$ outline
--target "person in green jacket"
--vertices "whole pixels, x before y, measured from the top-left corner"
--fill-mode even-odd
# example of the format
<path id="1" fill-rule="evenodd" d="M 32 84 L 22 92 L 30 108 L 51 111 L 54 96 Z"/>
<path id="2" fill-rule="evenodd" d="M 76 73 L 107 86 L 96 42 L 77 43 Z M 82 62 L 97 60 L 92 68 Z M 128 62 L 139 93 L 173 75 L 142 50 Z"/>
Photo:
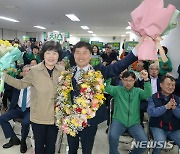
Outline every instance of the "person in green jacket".
<path id="1" fill-rule="evenodd" d="M 32 50 L 32 53 L 25 53 L 26 58 L 28 63 L 30 64 L 30 61 L 35 59 L 39 64 L 41 61 L 42 61 L 40 57 L 39 51 L 39 47 L 38 46 L 34 46 Z"/>
<path id="2" fill-rule="evenodd" d="M 143 128 L 140 123 L 140 101 L 149 98 L 152 94 L 151 85 L 148 78 L 148 74 L 146 70 L 142 70 L 140 74 L 141 76 L 144 80 L 145 81 L 144 86 L 144 90 L 134 87 L 134 84 L 136 80 L 136 76 L 134 72 L 128 71 L 124 72 L 122 75 L 122 80 L 123 86 L 113 86 L 109 84 L 111 84 L 111 80 L 107 80 L 106 83 L 105 91 L 114 97 L 114 112 L 112 118 L 112 122 L 110 127 L 109 138 L 110 150 L 110 154 L 119 154 L 118 150 L 119 138 L 127 129 L 129 133 L 130 133 L 135 140 L 141 142 L 142 140 L 144 145 L 144 142 L 148 141 L 147 135 L 145 133 Z M 134 148 L 134 150 L 130 153 L 135 154 L 140 154 L 142 153 L 147 149 L 143 148 L 145 149 L 138 147 L 140 148 Z"/>
<path id="3" fill-rule="evenodd" d="M 159 62 L 159 66 L 160 70 L 159 74 L 162 76 L 163 76 L 167 75 L 165 74 L 172 71 L 172 64 L 171 60 L 167 55 L 168 51 L 167 47 L 163 46 L 162 47 L 168 60 L 165 62 L 164 63 L 161 57 L 158 58 Z"/>

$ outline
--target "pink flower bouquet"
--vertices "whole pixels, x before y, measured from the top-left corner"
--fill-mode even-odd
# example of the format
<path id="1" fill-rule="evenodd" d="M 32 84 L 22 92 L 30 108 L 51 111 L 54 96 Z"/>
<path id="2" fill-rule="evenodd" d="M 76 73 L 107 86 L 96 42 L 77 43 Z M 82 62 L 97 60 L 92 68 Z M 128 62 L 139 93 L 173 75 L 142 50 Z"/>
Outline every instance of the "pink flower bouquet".
<path id="1" fill-rule="evenodd" d="M 176 7 L 170 4 L 169 4 L 167 8 L 164 8 L 164 5 L 163 0 L 144 0 L 135 10 L 131 12 L 132 21 L 130 25 L 133 31 L 137 34 L 143 37 L 148 36 L 152 38 L 153 39 L 145 39 L 143 43 L 141 45 L 138 50 L 138 59 L 141 60 L 158 60 L 156 48 L 154 40 L 155 39 L 163 34 L 163 32 L 167 31 L 167 27 L 170 31 L 172 29 L 170 26 L 174 20 L 175 13 Z M 176 18 L 177 16 L 177 11 L 176 13 Z"/>

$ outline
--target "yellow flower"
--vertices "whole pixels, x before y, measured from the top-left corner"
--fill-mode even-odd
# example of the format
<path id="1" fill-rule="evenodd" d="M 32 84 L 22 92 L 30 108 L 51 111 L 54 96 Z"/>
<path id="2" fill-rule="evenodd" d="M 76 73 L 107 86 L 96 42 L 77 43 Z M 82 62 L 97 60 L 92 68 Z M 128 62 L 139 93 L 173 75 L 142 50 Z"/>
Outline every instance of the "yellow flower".
<path id="1" fill-rule="evenodd" d="M 69 114 L 71 113 L 71 110 L 67 107 L 66 106 L 65 111 L 68 115 Z"/>
<path id="2" fill-rule="evenodd" d="M 87 119 L 91 119 L 91 115 L 89 115 L 88 114 Z"/>
<path id="3" fill-rule="evenodd" d="M 75 132 L 71 131 L 70 134 L 71 136 L 75 136 L 77 134 Z"/>
<path id="4" fill-rule="evenodd" d="M 94 76 L 93 72 L 91 71 L 89 71 L 88 74 L 90 76 Z"/>
<path id="5" fill-rule="evenodd" d="M 13 46 L 16 47 L 18 47 L 18 44 L 15 43 Z"/>
<path id="6" fill-rule="evenodd" d="M 100 89 L 105 89 L 103 88 L 105 87 L 103 83 L 100 87 L 102 88 Z"/>
<path id="7" fill-rule="evenodd" d="M 76 123 L 75 119 L 72 119 L 71 122 L 73 125 Z"/>
<path id="8" fill-rule="evenodd" d="M 83 102 L 81 103 L 83 107 L 87 107 L 87 103 L 85 102 Z"/>
<path id="9" fill-rule="evenodd" d="M 70 121 L 69 119 L 65 119 L 67 120 L 65 121 L 67 124 L 71 122 Z"/>
<path id="10" fill-rule="evenodd" d="M 104 99 L 104 95 L 102 94 L 97 94 L 95 97 L 99 100 L 100 100 Z"/>
<path id="11" fill-rule="evenodd" d="M 80 97 L 76 99 L 77 104 L 81 104 L 85 103 L 85 102 L 84 98 Z"/>
<path id="12" fill-rule="evenodd" d="M 88 85 L 84 83 L 80 85 L 82 86 L 80 87 L 84 88 L 88 88 Z"/>
<path id="13" fill-rule="evenodd" d="M 55 109 L 56 114 L 57 113 L 59 112 L 59 108 L 57 106 Z"/>
<path id="14" fill-rule="evenodd" d="M 77 106 L 76 104 L 73 104 L 73 107 L 74 109 L 78 107 Z"/>
<path id="15" fill-rule="evenodd" d="M 82 111 L 82 114 L 86 114 L 87 113 L 85 109 L 82 109 L 81 113 Z"/>
<path id="16" fill-rule="evenodd" d="M 5 41 L 4 43 L 6 47 L 11 46 L 12 46 L 10 42 L 9 44 L 9 41 Z"/>
<path id="17" fill-rule="evenodd" d="M 77 123 L 78 122 L 74 123 L 74 126 L 78 127 L 80 125 Z"/>

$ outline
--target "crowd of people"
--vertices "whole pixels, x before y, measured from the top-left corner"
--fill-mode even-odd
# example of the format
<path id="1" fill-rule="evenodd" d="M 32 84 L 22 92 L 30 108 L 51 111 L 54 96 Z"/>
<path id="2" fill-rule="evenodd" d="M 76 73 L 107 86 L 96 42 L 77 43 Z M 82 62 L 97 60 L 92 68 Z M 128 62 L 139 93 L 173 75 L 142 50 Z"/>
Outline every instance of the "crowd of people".
<path id="1" fill-rule="evenodd" d="M 6 138 L 10 138 L 9 142 L 3 145 L 3 148 L 9 148 L 15 145 L 20 145 L 20 152 L 24 154 L 27 150 L 26 140 L 29 130 L 31 124 L 35 143 L 35 154 L 55 154 L 55 144 L 57 139 L 58 129 L 55 123 L 54 102 L 56 94 L 56 86 L 61 72 L 74 67 L 74 75 L 72 81 L 73 89 L 71 93 L 71 100 L 73 105 L 74 98 L 78 96 L 80 92 L 77 85 L 80 72 L 83 68 L 84 72 L 91 70 L 100 71 L 106 81 L 105 94 L 106 100 L 96 113 L 95 117 L 88 120 L 88 126 L 78 133 L 75 137 L 68 134 L 67 139 L 69 150 L 69 154 L 77 154 L 79 146 L 79 142 L 81 142 L 83 154 L 91 154 L 93 147 L 96 133 L 98 128 L 98 124 L 106 120 L 110 121 L 107 131 L 109 142 L 109 154 L 118 154 L 119 137 L 127 130 L 135 140 L 147 144 L 149 135 L 145 133 L 143 124 L 144 112 L 147 112 L 149 116 L 149 133 L 153 135 L 153 140 L 165 144 L 167 140 L 172 140 L 180 149 L 180 65 L 178 69 L 179 76 L 176 80 L 170 73 L 172 70 L 172 64 L 169 57 L 164 61 L 163 57 L 159 55 L 159 63 L 150 61 L 141 61 L 137 59 L 138 48 L 143 40 L 140 41 L 132 51 L 128 53 L 124 50 L 123 55 L 119 55 L 118 51 L 114 50 L 112 45 L 104 45 L 105 51 L 100 51 L 98 46 L 81 41 L 74 45 L 70 45 L 70 48 L 63 50 L 60 43 L 54 41 L 36 42 L 32 43 L 28 40 L 25 45 L 21 45 L 17 37 L 12 43 L 19 43 L 19 48 L 22 52 L 22 57 L 24 62 L 23 66 L 16 65 L 17 72 L 16 76 L 9 75 L 8 72 L 4 72 L 5 88 L 2 98 L 4 114 L 0 115 L 0 124 Z M 9 121 L 17 118 L 22 118 L 21 139 L 17 137 L 12 128 Z M 139 147 L 135 147 L 130 154 L 142 154 L 146 149 Z M 152 150 L 154 154 L 159 154 L 162 149 L 156 147 Z M 110 101 L 113 97 L 113 112 L 109 113 Z M 159 48 L 159 50 L 163 51 L 166 56 L 168 52 L 167 47 Z M 159 47 L 159 42 L 157 42 L 157 47 Z"/>

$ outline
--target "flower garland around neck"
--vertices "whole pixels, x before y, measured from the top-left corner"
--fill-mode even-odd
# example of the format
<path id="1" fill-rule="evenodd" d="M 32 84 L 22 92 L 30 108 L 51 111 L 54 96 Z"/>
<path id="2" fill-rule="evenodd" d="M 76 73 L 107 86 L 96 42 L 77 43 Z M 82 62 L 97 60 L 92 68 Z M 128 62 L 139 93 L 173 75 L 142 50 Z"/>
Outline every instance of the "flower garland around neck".
<path id="1" fill-rule="evenodd" d="M 79 91 L 79 95 L 74 97 L 73 99 L 73 103 L 72 103 L 70 94 L 73 89 L 72 83 L 73 71 L 70 71 L 62 72 L 60 77 L 59 77 L 57 90 L 57 94 L 55 108 L 56 125 L 65 133 L 74 136 L 80 131 L 81 131 L 88 126 L 88 119 L 95 117 L 97 111 L 103 103 L 105 99 L 104 94 L 104 80 L 102 75 L 100 71 L 90 70 L 85 73 L 81 75 L 80 79 L 77 83 L 77 87 Z"/>

